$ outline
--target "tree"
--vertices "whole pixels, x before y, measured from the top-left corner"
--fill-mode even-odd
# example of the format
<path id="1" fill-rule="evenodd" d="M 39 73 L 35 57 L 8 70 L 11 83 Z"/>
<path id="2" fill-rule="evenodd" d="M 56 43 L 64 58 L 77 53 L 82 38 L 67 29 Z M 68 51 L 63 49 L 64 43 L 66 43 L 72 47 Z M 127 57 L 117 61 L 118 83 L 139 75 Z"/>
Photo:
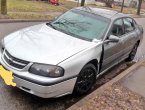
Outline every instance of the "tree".
<path id="1" fill-rule="evenodd" d="M 124 4 L 124 0 L 122 2 L 121 8 L 121 12 L 123 12 Z"/>
<path id="2" fill-rule="evenodd" d="M 81 6 L 84 6 L 85 4 L 85 0 L 81 0 Z"/>
<path id="3" fill-rule="evenodd" d="M 104 1 L 106 4 L 106 6 L 112 8 L 112 7 L 114 0 L 104 0 Z"/>
<path id="4" fill-rule="evenodd" d="M 137 15 L 140 15 L 141 6 L 142 4 L 142 0 L 139 0 L 137 11 Z"/>
<path id="5" fill-rule="evenodd" d="M 1 14 L 6 15 L 7 13 L 7 0 L 1 0 Z"/>

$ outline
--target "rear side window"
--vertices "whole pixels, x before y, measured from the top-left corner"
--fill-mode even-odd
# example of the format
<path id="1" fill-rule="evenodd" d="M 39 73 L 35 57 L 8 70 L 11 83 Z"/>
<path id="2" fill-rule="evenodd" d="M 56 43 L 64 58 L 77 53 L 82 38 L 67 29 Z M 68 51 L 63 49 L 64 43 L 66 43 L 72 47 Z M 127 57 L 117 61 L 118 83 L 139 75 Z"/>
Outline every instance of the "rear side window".
<path id="1" fill-rule="evenodd" d="M 123 21 L 124 23 L 125 33 L 128 33 L 134 31 L 135 27 L 135 25 L 132 19 L 130 18 L 124 18 Z"/>
<path id="2" fill-rule="evenodd" d="M 113 27 L 111 33 L 113 35 L 118 36 L 118 37 L 123 35 L 124 34 L 123 27 L 123 23 L 122 19 L 120 19 L 116 20 L 113 24 Z"/>

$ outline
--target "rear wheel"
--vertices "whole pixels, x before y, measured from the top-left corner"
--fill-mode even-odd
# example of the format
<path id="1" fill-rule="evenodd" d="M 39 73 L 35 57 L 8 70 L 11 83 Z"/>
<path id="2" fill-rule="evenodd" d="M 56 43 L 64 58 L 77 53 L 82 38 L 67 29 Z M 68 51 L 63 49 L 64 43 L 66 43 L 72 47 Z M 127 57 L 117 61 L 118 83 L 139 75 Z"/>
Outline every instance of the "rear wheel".
<path id="1" fill-rule="evenodd" d="M 130 54 L 129 53 L 129 58 L 128 56 L 127 61 L 133 61 L 134 58 L 136 54 L 139 43 L 137 42 L 133 48 Z"/>
<path id="2" fill-rule="evenodd" d="M 95 66 L 92 64 L 89 64 L 85 65 L 79 74 L 79 75 L 76 82 L 74 89 L 74 93 L 77 95 L 81 95 L 86 93 L 92 88 L 96 81 L 96 75 L 97 71 Z"/>

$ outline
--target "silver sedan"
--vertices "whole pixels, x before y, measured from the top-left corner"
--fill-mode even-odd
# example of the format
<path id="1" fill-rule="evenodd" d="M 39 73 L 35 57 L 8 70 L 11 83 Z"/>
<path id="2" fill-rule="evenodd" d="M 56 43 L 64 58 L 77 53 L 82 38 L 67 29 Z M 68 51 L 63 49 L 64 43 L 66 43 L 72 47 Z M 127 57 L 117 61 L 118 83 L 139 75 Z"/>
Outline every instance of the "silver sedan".
<path id="1" fill-rule="evenodd" d="M 68 11 L 52 21 L 52 22 L 40 24 L 17 31 L 5 37 L 1 42 L 1 47 L 0 61 L 3 67 L 8 70 L 12 72 L 14 77 L 14 81 L 17 87 L 29 93 L 43 98 L 58 97 L 74 93 L 77 95 L 81 95 L 87 93 L 94 85 L 98 77 L 117 64 L 122 61 L 126 59 L 129 61 L 133 60 L 136 53 L 138 47 L 142 39 L 143 35 L 143 28 L 136 23 L 135 20 L 127 15 L 114 11 L 104 9 L 85 7 L 78 7 L 80 8 L 75 8 Z"/>

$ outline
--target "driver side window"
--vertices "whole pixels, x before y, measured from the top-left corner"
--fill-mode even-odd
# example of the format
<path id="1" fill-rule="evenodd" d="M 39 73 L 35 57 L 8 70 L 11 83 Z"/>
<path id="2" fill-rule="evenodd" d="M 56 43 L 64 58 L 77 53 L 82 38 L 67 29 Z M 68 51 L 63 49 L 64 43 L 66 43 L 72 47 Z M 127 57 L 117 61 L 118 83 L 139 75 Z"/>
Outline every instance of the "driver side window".
<path id="1" fill-rule="evenodd" d="M 118 37 L 123 35 L 124 34 L 123 25 L 123 20 L 121 19 L 117 20 L 114 22 L 112 29 L 111 34 L 111 35 L 118 36 Z"/>

